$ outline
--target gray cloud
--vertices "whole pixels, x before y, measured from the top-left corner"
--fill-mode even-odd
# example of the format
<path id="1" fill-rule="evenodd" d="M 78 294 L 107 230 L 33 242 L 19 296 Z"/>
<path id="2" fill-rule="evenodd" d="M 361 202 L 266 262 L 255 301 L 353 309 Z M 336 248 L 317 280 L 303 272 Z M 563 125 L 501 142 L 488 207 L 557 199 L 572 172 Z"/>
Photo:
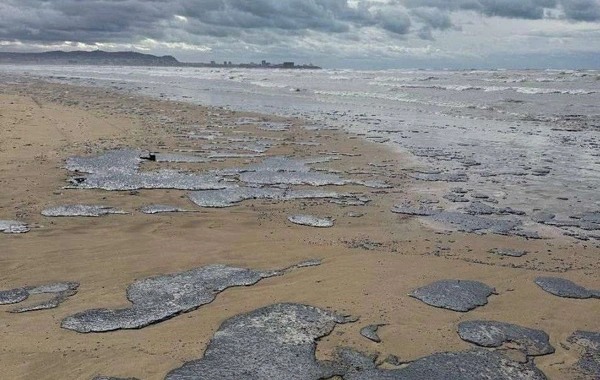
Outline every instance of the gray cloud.
<path id="1" fill-rule="evenodd" d="M 596 0 L 562 0 L 561 3 L 562 7 L 564 10 L 566 18 L 571 20 L 580 21 L 600 21 L 600 1 Z"/>
<path id="2" fill-rule="evenodd" d="M 146 38 L 161 38 L 175 34 L 167 29 L 179 29 L 191 36 L 238 37 L 267 30 L 280 30 L 285 35 L 301 34 L 307 31 L 340 34 L 367 27 L 378 28 L 392 34 L 403 35 L 414 33 L 422 38 L 432 39 L 432 30 L 442 31 L 452 28 L 451 13 L 457 11 L 474 11 L 486 16 L 494 16 L 524 19 L 544 19 L 546 9 L 561 9 L 566 19 L 574 21 L 596 21 L 600 19 L 600 9 L 599 0 L 549 0 L 390 0 L 386 3 L 363 0 L 352 6 L 348 0 L 178 0 L 171 1 L 147 0 L 5 0 L 0 3 L 0 39 L 45 42 L 75 41 L 88 43 L 97 42 L 116 42 Z M 176 23 L 172 22 L 176 15 L 185 17 L 187 22 Z"/>
<path id="3" fill-rule="evenodd" d="M 81 42 L 114 41 L 151 35 L 159 37 L 164 31 L 164 27 L 180 28 L 194 35 L 203 35 L 220 37 L 241 35 L 240 31 L 276 29 L 286 31 L 304 31 L 311 30 L 327 33 L 346 33 L 352 28 L 380 25 L 391 31 L 401 31 L 393 21 L 386 18 L 378 20 L 366 6 L 350 7 L 347 0 L 179 0 L 172 1 L 151 0 L 4 0 L 0 5 L 0 40 L 55 41 L 76 40 Z M 177 25 L 170 22 L 177 15 L 185 17 L 188 22 Z"/>
<path id="4" fill-rule="evenodd" d="M 420 39 L 433 41 L 434 40 L 431 28 L 426 26 L 423 26 L 418 30 L 417 35 Z"/>
<path id="5" fill-rule="evenodd" d="M 451 11 L 474 11 L 482 14 L 486 16 L 494 16 L 519 19 L 542 19 L 547 17 L 546 10 L 562 10 L 564 13 L 564 18 L 573 21 L 600 21 L 600 0 L 398 0 L 398 3 L 402 4 L 411 9 L 419 9 L 425 7 L 431 9 Z"/>
<path id="6" fill-rule="evenodd" d="M 375 17 L 378 21 L 378 25 L 387 31 L 397 34 L 402 35 L 407 34 L 410 30 L 411 24 L 411 20 L 408 14 L 403 10 L 391 7 L 386 7 L 378 11 Z"/>
<path id="7" fill-rule="evenodd" d="M 439 9 L 456 11 L 457 10 L 473 10 L 480 11 L 482 8 L 481 4 L 479 0 L 405 0 L 398 2 L 403 4 L 409 8 L 413 8 L 426 7 Z"/>
<path id="8" fill-rule="evenodd" d="M 494 16 L 510 18 L 527 19 L 539 19 L 544 18 L 545 14 L 544 10 L 556 8 L 558 4 L 556 0 L 406 0 L 402 2 L 408 7 L 412 8 L 427 7 L 451 11 L 466 10 L 475 11 L 487 16 Z"/>
<path id="9" fill-rule="evenodd" d="M 0 0 L 0 49 L 3 41 L 20 41 L 24 44 L 49 45 L 71 41 L 89 44 L 104 43 L 131 46 L 150 39 L 166 46 L 170 43 L 182 43 L 227 52 L 245 50 L 256 56 L 275 51 L 282 55 L 307 54 L 357 54 L 359 44 L 362 52 L 377 48 L 380 54 L 403 54 L 405 46 L 410 51 L 418 51 L 431 43 L 418 40 L 442 41 L 446 35 L 461 38 L 456 31 L 473 20 L 508 18 L 522 21 L 548 19 L 568 25 L 577 22 L 600 22 L 600 0 L 315 0 L 35 0 Z"/>
<path id="10" fill-rule="evenodd" d="M 497 16 L 511 18 L 536 19 L 540 19 L 544 17 L 544 9 L 556 7 L 556 2 L 552 0 L 479 0 L 482 7 L 481 11 L 486 15 L 491 16 Z"/>
<path id="11" fill-rule="evenodd" d="M 171 13 L 168 5 L 158 1 L 145 1 L 133 0 L 117 1 L 105 0 L 87 1 L 67 0 L 43 1 L 21 0 L 8 0 L 0 3 L 0 39 L 15 39 L 29 41 L 77 41 L 84 42 L 128 40 L 155 26 L 155 23 Z"/>
<path id="12" fill-rule="evenodd" d="M 370 22 L 369 12 L 360 12 L 349 7 L 347 1 L 343 0 L 255 0 L 251 1 L 243 0 L 205 0 L 200 5 L 198 1 L 182 1 L 181 15 L 202 23 L 213 26 L 252 29 L 264 29 L 271 28 L 287 30 L 314 30 L 333 33 L 347 32 L 352 24 L 364 25 Z"/>
<path id="13" fill-rule="evenodd" d="M 410 15 L 423 22 L 428 26 L 435 29 L 445 30 L 453 27 L 449 12 L 445 10 L 431 7 L 418 7 L 410 10 Z"/>

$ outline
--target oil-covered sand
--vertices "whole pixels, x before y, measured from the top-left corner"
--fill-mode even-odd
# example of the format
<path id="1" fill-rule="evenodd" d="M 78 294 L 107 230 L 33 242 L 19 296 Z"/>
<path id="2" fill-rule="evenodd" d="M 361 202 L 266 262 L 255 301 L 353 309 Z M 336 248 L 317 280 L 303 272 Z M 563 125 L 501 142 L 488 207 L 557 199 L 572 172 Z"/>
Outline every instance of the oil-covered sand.
<path id="1" fill-rule="evenodd" d="M 246 361 L 255 352 L 261 372 L 269 364 L 280 370 L 273 378 L 287 378 L 275 355 L 294 355 L 285 342 L 299 343 L 303 371 L 290 372 L 296 376 L 342 376 L 346 378 L 412 378 L 433 368 L 446 377 L 441 360 L 469 370 L 467 363 L 481 360 L 493 374 L 509 361 L 520 378 L 556 378 L 593 378 L 594 354 L 580 339 L 569 338 L 577 331 L 598 332 L 599 299 L 571 299 L 548 293 L 534 282 L 539 277 L 561 277 L 593 292 L 600 288 L 600 249 L 596 240 L 584 241 L 565 236 L 547 215 L 537 224 L 514 223 L 518 215 L 490 204 L 463 210 L 437 194 L 462 194 L 453 183 L 416 181 L 414 175 L 434 177 L 437 173 L 417 173 L 413 157 L 325 126 L 304 128 L 305 122 L 117 94 L 110 91 L 37 82 L 0 86 L 0 220 L 23 222 L 31 229 L 26 233 L 1 235 L 0 291 L 69 281 L 81 283 L 77 292 L 54 308 L 14 314 L 15 305 L 0 306 L 3 345 L 0 356 L 6 379 L 89 379 L 101 375 L 154 379 L 175 378 L 186 369 L 202 368 L 225 378 L 223 367 L 255 368 Z M 261 276 L 261 281 L 221 281 L 219 275 L 203 275 L 201 289 L 214 289 L 214 300 L 138 329 L 82 333 L 61 327 L 61 321 L 92 309 L 118 310 L 131 307 L 126 291 L 131 284 L 151 284 L 139 295 L 146 302 L 165 297 L 185 303 L 181 297 L 196 297 L 194 281 L 186 288 L 186 274 L 218 264 L 259 274 L 309 261 L 282 276 Z M 502 322 L 545 332 L 555 352 L 521 363 L 527 355 L 514 344 L 486 351 L 459 338 L 458 323 L 471 320 Z M 466 312 L 432 306 L 408 294 L 442 280 L 476 281 L 493 290 L 485 302 Z M 78 205 L 113 207 L 128 214 L 93 217 L 41 215 L 43 210 Z M 336 221 L 332 228 L 317 228 L 289 223 L 289 215 L 311 215 Z M 380 344 L 360 336 L 360 329 L 369 325 L 379 325 Z M 162 205 L 195 212 L 142 213 L 147 205 Z M 435 286 L 448 302 L 464 303 L 463 293 Z M 573 220 L 576 224 L 594 228 L 593 213 Z M 382 363 L 390 354 L 409 365 L 404 368 Z M 45 301 L 45 294 L 33 294 L 18 307 Z M 498 255 L 493 252 L 509 249 L 528 252 L 520 257 Z M 435 210 L 427 216 L 409 215 L 398 210 Z M 258 340 L 249 335 L 248 327 L 269 332 Z M 235 345 L 235 341 L 259 344 L 255 351 Z M 227 340 L 219 330 L 240 334 L 239 339 Z M 176 288 L 161 279 L 177 278 Z M 105 160 L 108 152 L 122 152 Z M 378 353 L 375 363 L 367 356 Z M 208 348 L 210 356 L 199 362 Z"/>

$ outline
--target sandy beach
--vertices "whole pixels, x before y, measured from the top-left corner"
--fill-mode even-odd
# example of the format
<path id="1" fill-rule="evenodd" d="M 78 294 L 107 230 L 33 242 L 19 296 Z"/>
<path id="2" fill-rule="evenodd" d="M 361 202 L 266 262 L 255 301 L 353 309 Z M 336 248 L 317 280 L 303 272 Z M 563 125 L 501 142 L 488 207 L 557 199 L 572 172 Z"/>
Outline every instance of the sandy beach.
<path id="1" fill-rule="evenodd" d="M 566 278 L 588 289 L 600 289 L 600 249 L 597 241 L 580 241 L 558 234 L 554 238 L 532 239 L 511 235 L 463 233 L 389 210 L 405 200 L 417 201 L 446 192 L 452 185 L 443 182 L 417 183 L 408 175 L 419 165 L 411 155 L 336 129 L 306 127 L 306 122 L 128 95 L 107 90 L 30 81 L 26 83 L 0 85 L 0 219 L 26 222 L 32 230 L 25 234 L 0 234 L 0 290 L 65 281 L 80 282 L 78 292 L 56 308 L 24 313 L 6 313 L 16 305 L 0 305 L 2 379 L 90 379 L 99 375 L 157 380 L 187 362 L 201 358 L 219 326 L 229 318 L 280 302 L 300 303 L 360 318 L 356 322 L 339 325 L 317 343 L 317 359 L 331 359 L 337 347 L 349 347 L 367 354 L 379 354 L 377 363 L 394 354 L 404 363 L 439 352 L 455 352 L 475 348 L 457 335 L 458 323 L 471 320 L 494 320 L 546 331 L 556 352 L 530 359 L 550 379 L 592 378 L 577 369 L 583 349 L 566 341 L 575 330 L 599 331 L 600 300 L 596 299 L 569 299 L 546 293 L 533 281 L 542 275 Z M 108 191 L 99 189 L 65 188 L 73 174 L 64 168 L 67 158 L 74 156 L 92 157 L 114 149 L 142 149 L 153 153 L 214 154 L 210 162 L 142 162 L 142 170 L 173 169 L 192 174 L 259 163 L 269 157 L 282 156 L 300 159 L 328 156 L 336 159 L 311 165 L 311 171 L 353 179 L 344 185 L 325 185 L 317 188 L 369 198 L 362 206 L 325 199 L 249 199 L 226 208 L 200 207 L 189 200 L 187 190 L 159 189 Z M 214 264 L 261 270 L 281 269 L 310 259 L 322 259 L 322 265 L 298 268 L 279 276 L 266 278 L 253 285 L 227 288 L 215 300 L 194 310 L 143 328 L 96 333 L 81 333 L 60 327 L 64 318 L 89 309 L 129 307 L 125 289 L 134 281 Z M 477 280 L 496 289 L 486 305 L 465 313 L 430 306 L 408 295 L 413 289 L 444 279 Z M 51 206 L 86 204 L 113 206 L 129 214 L 97 217 L 45 217 L 40 213 Z M 264 153 L 244 151 L 240 157 L 220 156 L 214 152 L 233 152 L 233 146 L 250 138 L 272 142 Z M 307 214 L 335 220 L 332 228 L 316 228 L 290 223 L 288 215 Z M 148 204 L 166 204 L 193 211 L 147 215 L 138 210 Z M 385 323 L 379 330 L 380 344 L 359 335 L 362 326 Z M 525 250 L 527 254 L 519 258 L 489 253 L 495 249 Z M 266 122 L 287 126 L 282 130 L 259 127 Z M 24 304 L 39 301 L 44 296 L 32 295 Z M 386 186 L 364 186 L 375 182 Z M 301 185 L 294 189 L 314 188 Z"/>

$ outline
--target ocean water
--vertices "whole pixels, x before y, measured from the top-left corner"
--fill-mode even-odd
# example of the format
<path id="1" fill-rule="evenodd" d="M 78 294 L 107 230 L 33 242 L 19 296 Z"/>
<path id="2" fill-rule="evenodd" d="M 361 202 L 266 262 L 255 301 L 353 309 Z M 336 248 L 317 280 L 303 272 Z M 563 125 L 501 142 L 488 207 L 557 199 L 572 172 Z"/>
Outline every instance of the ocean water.
<path id="1" fill-rule="evenodd" d="M 545 70 L 525 71 L 445 71 L 397 70 L 375 71 L 333 70 L 304 71 L 293 70 L 114 67 L 80 66 L 67 67 L 47 66 L 0 66 L 0 74 L 11 76 L 26 76 L 65 83 L 106 87 L 122 91 L 200 104 L 304 118 L 313 124 L 338 126 L 375 141 L 382 141 L 400 150 L 411 152 L 423 170 L 465 174 L 468 182 L 452 184 L 491 195 L 503 206 L 512 207 L 530 213 L 536 210 L 546 210 L 566 217 L 579 212 L 600 210 L 600 71 Z M 424 193 L 429 183 L 423 183 Z"/>

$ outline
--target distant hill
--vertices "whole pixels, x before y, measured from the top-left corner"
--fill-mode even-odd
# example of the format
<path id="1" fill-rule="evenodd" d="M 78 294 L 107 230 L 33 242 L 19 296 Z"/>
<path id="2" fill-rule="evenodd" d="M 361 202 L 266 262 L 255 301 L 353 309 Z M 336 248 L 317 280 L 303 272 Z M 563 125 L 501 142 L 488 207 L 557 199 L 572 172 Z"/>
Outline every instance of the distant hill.
<path id="1" fill-rule="evenodd" d="M 209 63 L 193 62 L 181 62 L 172 56 L 158 56 L 129 51 L 127 52 L 108 52 L 97 50 L 95 51 L 54 51 L 35 53 L 0 52 L 0 64 L 61 65 L 95 65 L 118 66 L 168 66 L 191 67 L 228 68 L 248 68 L 271 69 L 320 69 L 320 67 L 310 64 L 302 64 L 298 65 L 293 62 L 285 62 L 277 64 L 272 64 L 265 61 L 261 63 L 232 63 L 227 61 L 222 63 L 217 63 L 213 61 Z"/>
<path id="2" fill-rule="evenodd" d="M 59 51 L 55 51 L 36 53 L 18 53 L 0 52 L 0 64 L 37 64 L 60 65 L 116 65 L 139 66 L 179 66 L 180 62 L 172 56 L 158 56 L 133 52 L 108 52 L 97 50 L 95 51 L 73 51 L 69 52 Z"/>

